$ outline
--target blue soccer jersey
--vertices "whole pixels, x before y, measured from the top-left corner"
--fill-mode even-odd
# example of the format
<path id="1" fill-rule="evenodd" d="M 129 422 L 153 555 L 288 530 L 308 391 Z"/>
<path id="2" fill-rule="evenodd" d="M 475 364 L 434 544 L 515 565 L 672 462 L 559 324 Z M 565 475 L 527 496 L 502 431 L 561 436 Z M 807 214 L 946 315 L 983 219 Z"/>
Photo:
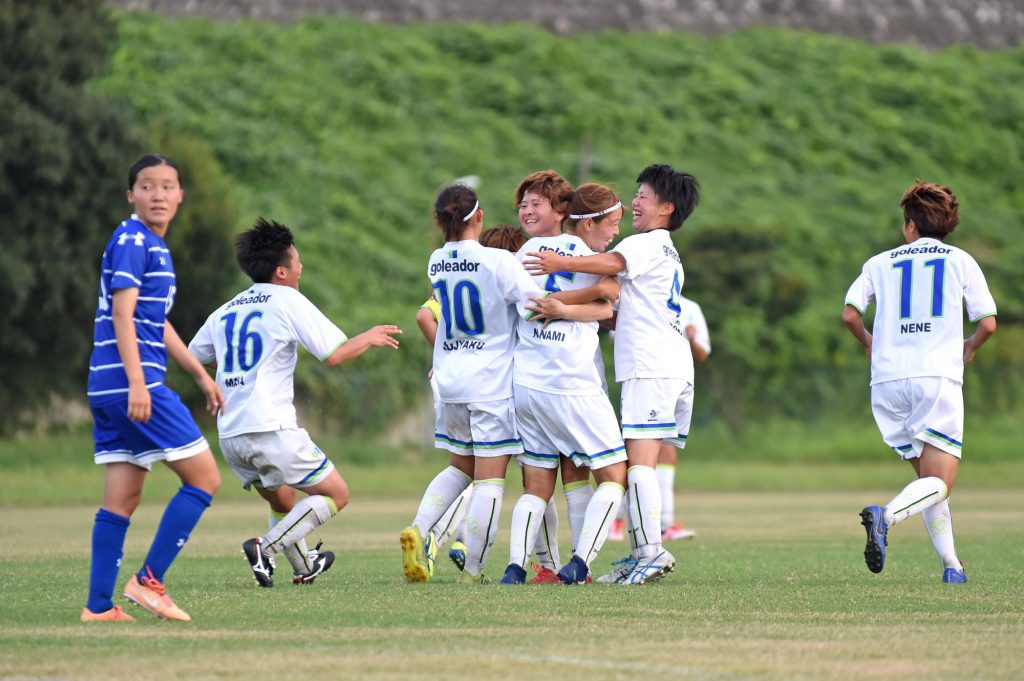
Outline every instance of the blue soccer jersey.
<path id="1" fill-rule="evenodd" d="M 120 289 L 139 288 L 139 294 L 134 316 L 139 353 L 147 387 L 151 389 L 163 384 L 167 361 L 164 340 L 164 329 L 167 314 L 173 305 L 176 280 L 170 252 L 163 239 L 150 230 L 134 214 L 116 229 L 105 247 L 102 259 L 98 304 L 94 326 L 94 342 L 88 384 L 88 397 L 91 404 L 100 404 L 126 397 L 129 390 L 127 376 L 117 347 L 112 316 L 113 292 Z"/>

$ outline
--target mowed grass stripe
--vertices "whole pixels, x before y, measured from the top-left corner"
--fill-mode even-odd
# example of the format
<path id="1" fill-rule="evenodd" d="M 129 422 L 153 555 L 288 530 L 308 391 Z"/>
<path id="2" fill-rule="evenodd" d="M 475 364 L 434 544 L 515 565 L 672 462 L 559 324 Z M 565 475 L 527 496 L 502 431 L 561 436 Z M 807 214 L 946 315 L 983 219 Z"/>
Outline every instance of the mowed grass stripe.
<path id="1" fill-rule="evenodd" d="M 334 568 L 309 588 L 282 584 L 270 590 L 257 588 L 240 551 L 240 541 L 266 526 L 266 508 L 254 499 L 216 501 L 167 577 L 170 594 L 195 617 L 190 624 L 160 622 L 133 608 L 137 623 L 123 627 L 80 625 L 77 620 L 86 592 L 92 506 L 5 510 L 10 537 L 0 561 L 0 677 L 111 679 L 160 678 L 251 678 L 255 659 L 261 676 L 332 674 L 354 679 L 429 679 L 468 674 L 469 678 L 517 679 L 556 674 L 566 678 L 617 679 L 640 675 L 677 679 L 1017 679 L 1024 675 L 1021 659 L 1024 623 L 1020 546 L 1024 545 L 1024 513 L 1015 490 L 964 490 L 952 499 L 959 549 L 972 582 L 964 586 L 942 585 L 938 562 L 918 518 L 894 528 L 886 571 L 872 576 L 863 565 L 859 508 L 885 493 L 689 493 L 677 498 L 678 511 L 699 534 L 695 540 L 671 545 L 680 563 L 676 572 L 651 588 L 456 585 L 454 567 L 439 560 L 436 581 L 425 585 L 404 584 L 397 535 L 416 508 L 417 497 L 359 498 L 318 533 L 339 556 Z M 142 559 L 162 509 L 149 495 L 130 527 L 120 587 Z M 508 494 L 487 573 L 499 577 L 508 558 L 508 525 L 516 494 Z M 595 568 L 602 571 L 626 549 L 623 542 L 608 542 Z M 568 558 L 568 526 L 560 526 L 562 558 Z"/>

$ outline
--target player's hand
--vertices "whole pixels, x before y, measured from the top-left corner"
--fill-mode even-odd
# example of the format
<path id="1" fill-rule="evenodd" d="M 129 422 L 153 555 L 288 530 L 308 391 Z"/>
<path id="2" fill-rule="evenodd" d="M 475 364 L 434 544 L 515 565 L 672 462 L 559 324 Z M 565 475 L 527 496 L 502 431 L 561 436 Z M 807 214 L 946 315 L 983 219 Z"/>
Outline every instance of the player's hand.
<path id="1" fill-rule="evenodd" d="M 965 339 L 964 343 L 963 354 L 963 362 L 965 365 L 971 362 L 976 354 L 977 348 L 971 343 L 970 339 Z"/>
<path id="2" fill-rule="evenodd" d="M 603 276 L 596 285 L 602 298 L 613 303 L 619 298 L 620 292 L 620 284 L 617 277 L 613 276 Z"/>
<path id="3" fill-rule="evenodd" d="M 216 382 L 207 375 L 204 375 L 205 379 L 201 378 L 198 382 L 200 389 L 206 398 L 208 412 L 216 416 L 225 412 L 226 404 L 226 398 Z"/>
<path id="4" fill-rule="evenodd" d="M 536 314 L 530 321 L 544 321 L 543 328 L 545 328 L 551 323 L 564 317 L 565 310 L 567 306 L 561 301 L 557 299 L 549 297 L 542 298 L 530 298 L 532 304 L 525 307 Z"/>
<path id="5" fill-rule="evenodd" d="M 398 326 L 392 325 L 379 325 L 370 329 L 363 334 L 370 346 L 387 347 L 394 349 L 399 348 L 399 341 L 394 336 L 403 334 L 402 330 Z"/>
<path id="6" fill-rule="evenodd" d="M 685 327 L 685 333 L 688 340 L 693 341 L 695 340 L 697 334 L 697 330 L 695 325 L 691 324 Z"/>
<path id="7" fill-rule="evenodd" d="M 564 270 L 562 263 L 562 256 L 553 251 L 544 251 L 542 252 L 530 252 L 526 253 L 527 258 L 534 258 L 531 260 L 524 260 L 523 264 L 526 269 L 531 275 L 550 274 Z"/>
<path id="8" fill-rule="evenodd" d="M 129 384 L 128 405 L 127 415 L 132 421 L 142 423 L 147 423 L 151 417 L 152 405 L 150 393 L 144 383 Z"/>

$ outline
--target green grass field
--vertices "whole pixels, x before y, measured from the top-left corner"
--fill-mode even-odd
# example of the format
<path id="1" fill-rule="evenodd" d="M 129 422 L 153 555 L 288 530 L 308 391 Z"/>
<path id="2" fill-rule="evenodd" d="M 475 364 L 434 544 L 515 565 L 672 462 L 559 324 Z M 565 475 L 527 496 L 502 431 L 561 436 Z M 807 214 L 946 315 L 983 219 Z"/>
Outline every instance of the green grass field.
<path id="1" fill-rule="evenodd" d="M 255 497 L 240 495 L 230 479 L 167 577 L 170 593 L 195 619 L 190 623 L 162 622 L 133 607 L 137 622 L 129 625 L 84 625 L 76 621 L 86 596 L 90 530 L 96 502 L 4 507 L 5 551 L 0 561 L 0 679 L 274 678 L 415 679 L 458 677 L 477 679 L 621 679 L 643 677 L 681 679 L 1024 679 L 1024 508 L 1019 491 L 996 482 L 959 488 L 953 500 L 958 546 L 972 582 L 963 586 L 942 585 L 938 563 L 919 519 L 912 519 L 893 530 L 886 572 L 874 576 L 863 566 L 859 508 L 870 502 L 884 502 L 895 490 L 901 467 L 891 463 L 891 476 L 865 491 L 843 466 L 817 468 L 783 492 L 681 491 L 677 506 L 699 537 L 670 546 L 679 560 L 678 571 L 650 587 L 464 586 L 454 584 L 455 569 L 445 561 L 429 585 L 404 584 L 397 535 L 414 513 L 418 496 L 363 493 L 383 471 L 352 471 L 353 502 L 319 534 L 340 555 L 333 569 L 308 588 L 285 582 L 270 590 L 257 589 L 239 549 L 240 542 L 265 527 L 265 510 Z M 157 471 L 130 529 L 119 588 L 143 558 L 172 481 L 166 471 Z M 519 485 L 510 480 L 500 533 L 487 573 L 499 578 L 507 559 L 507 525 Z M 595 568 L 602 571 L 623 552 L 623 544 L 608 542 Z M 432 470 L 422 466 L 405 471 L 411 486 Z M 761 466 L 761 473 L 785 481 L 786 467 Z M 93 469 L 88 491 L 98 499 L 100 475 Z M 562 551 L 567 558 L 568 537 L 563 506 Z M 76 499 L 82 490 L 66 489 Z"/>

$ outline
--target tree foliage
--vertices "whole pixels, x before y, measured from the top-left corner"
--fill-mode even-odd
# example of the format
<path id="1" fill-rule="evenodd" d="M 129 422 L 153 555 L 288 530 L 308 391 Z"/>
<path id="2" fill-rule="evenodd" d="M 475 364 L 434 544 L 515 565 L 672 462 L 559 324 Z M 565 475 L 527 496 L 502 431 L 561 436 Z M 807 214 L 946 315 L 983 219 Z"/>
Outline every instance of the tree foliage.
<path id="1" fill-rule="evenodd" d="M 96 82 L 93 89 L 117 97 L 148 123 L 190 133 L 209 147 L 240 189 L 244 222 L 264 213 L 295 228 L 306 267 L 302 289 L 349 333 L 381 322 L 398 322 L 408 329 L 400 353 L 372 353 L 337 371 L 302 362 L 299 375 L 300 408 L 324 424 L 381 428 L 422 391 L 429 350 L 416 336 L 412 314 L 429 292 L 423 264 L 440 237 L 430 223 L 430 205 L 440 184 L 469 173 L 482 176 L 481 197 L 491 223 L 515 221 L 512 192 L 523 175 L 553 166 L 574 181 L 610 181 L 628 201 L 637 172 L 649 162 L 667 162 L 698 175 L 704 187 L 703 203 L 676 238 L 688 273 L 685 294 L 703 304 L 716 352 L 698 372 L 698 416 L 741 421 L 772 415 L 807 417 L 844 404 L 852 392 L 863 417 L 868 364 L 839 321 L 844 294 L 866 257 L 900 242 L 898 196 L 917 177 L 951 185 L 960 196 L 964 222 L 951 240 L 978 257 L 1000 306 L 1000 333 L 978 357 L 980 374 L 996 364 L 1010 386 L 1020 386 L 1024 352 L 1019 341 L 1024 320 L 1024 217 L 1024 89 L 1009 84 L 1024 82 L 1024 47 L 996 52 L 959 48 L 930 53 L 906 46 L 875 46 L 835 37 L 763 28 L 710 39 L 683 33 L 604 33 L 563 38 L 528 26 L 420 25 L 393 27 L 340 18 L 310 19 L 287 25 L 168 20 L 151 15 L 125 14 L 112 74 Z M 1010 388 L 1000 404 L 1010 404 L 1020 388 Z"/>
<path id="2" fill-rule="evenodd" d="M 85 82 L 104 73 L 117 33 L 100 0 L 29 2 L 0 0 L 0 127 L 0 210 L 3 247 L 0 251 L 0 297 L 5 303 L 4 315 L 0 315 L 0 430 L 12 428 L 55 393 L 83 393 L 96 299 L 99 254 L 107 232 L 123 212 L 110 197 L 123 197 L 128 150 L 138 146 L 127 119 L 116 105 L 85 92 Z"/>

